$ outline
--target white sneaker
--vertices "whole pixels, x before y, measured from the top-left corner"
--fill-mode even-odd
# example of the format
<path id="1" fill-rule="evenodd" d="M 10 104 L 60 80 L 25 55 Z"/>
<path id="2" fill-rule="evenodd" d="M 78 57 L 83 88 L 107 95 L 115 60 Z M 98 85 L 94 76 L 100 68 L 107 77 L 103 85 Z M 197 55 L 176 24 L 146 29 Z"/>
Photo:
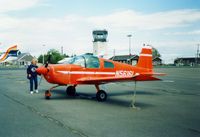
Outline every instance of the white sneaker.
<path id="1" fill-rule="evenodd" d="M 33 94 L 33 91 L 30 91 L 30 94 Z"/>
<path id="2" fill-rule="evenodd" d="M 37 90 L 36 88 L 35 93 L 39 93 L 38 88 Z"/>

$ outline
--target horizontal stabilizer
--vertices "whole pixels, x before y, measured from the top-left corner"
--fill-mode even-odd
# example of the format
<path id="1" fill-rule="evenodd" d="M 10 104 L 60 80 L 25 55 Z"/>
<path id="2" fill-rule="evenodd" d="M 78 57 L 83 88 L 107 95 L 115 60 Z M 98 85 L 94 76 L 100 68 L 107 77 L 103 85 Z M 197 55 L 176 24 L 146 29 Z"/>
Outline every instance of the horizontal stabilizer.
<path id="1" fill-rule="evenodd" d="M 156 73 L 148 72 L 150 73 L 146 72 L 148 73 L 143 73 L 140 75 L 153 76 L 165 76 L 167 74 L 163 73 Z"/>

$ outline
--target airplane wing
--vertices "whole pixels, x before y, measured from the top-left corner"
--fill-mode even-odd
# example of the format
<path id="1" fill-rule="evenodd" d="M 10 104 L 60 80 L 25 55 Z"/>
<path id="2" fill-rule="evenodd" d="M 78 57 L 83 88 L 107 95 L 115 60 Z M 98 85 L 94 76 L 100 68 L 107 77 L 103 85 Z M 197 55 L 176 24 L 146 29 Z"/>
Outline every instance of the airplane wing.
<path id="1" fill-rule="evenodd" d="M 167 74 L 163 73 L 157 73 L 152 72 L 148 73 L 141 73 L 141 75 L 152 76 L 165 76 Z"/>
<path id="2" fill-rule="evenodd" d="M 142 72 L 144 73 L 140 73 L 140 77 L 136 77 L 135 80 L 138 81 L 155 81 L 162 80 L 162 79 L 155 77 L 158 76 L 162 76 L 167 75 L 165 73 L 161 73 L 147 72 Z"/>
<path id="3" fill-rule="evenodd" d="M 111 82 L 123 82 L 123 81 L 125 82 L 130 81 L 134 81 L 134 79 L 138 76 L 140 75 L 138 74 L 136 74 L 130 77 L 113 76 L 107 77 L 85 77 L 77 80 L 78 83 L 87 84 L 103 84 Z"/>

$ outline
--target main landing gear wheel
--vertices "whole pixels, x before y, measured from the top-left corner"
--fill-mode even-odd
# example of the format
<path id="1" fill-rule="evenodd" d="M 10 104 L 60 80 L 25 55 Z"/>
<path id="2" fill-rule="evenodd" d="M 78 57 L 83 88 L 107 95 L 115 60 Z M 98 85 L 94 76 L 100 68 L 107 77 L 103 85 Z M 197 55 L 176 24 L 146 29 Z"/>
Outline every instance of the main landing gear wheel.
<path id="1" fill-rule="evenodd" d="M 50 91 L 48 90 L 46 90 L 45 93 L 45 99 L 48 99 L 46 100 L 50 99 L 51 95 Z"/>
<path id="2" fill-rule="evenodd" d="M 76 94 L 76 88 L 73 86 L 69 86 L 66 90 L 67 95 L 70 96 L 75 96 Z"/>
<path id="3" fill-rule="evenodd" d="M 106 100 L 107 98 L 107 94 L 104 90 L 100 90 L 96 93 L 96 97 L 98 101 L 102 102 Z"/>

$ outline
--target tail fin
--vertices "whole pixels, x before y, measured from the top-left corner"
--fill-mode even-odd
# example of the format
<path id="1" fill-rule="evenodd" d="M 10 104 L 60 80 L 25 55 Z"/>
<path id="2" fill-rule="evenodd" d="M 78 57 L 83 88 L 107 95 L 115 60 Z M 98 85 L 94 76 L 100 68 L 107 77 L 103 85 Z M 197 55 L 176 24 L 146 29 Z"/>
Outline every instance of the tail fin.
<path id="1" fill-rule="evenodd" d="M 140 54 L 138 62 L 137 67 L 140 67 L 152 70 L 153 66 L 152 68 L 152 47 L 148 46 L 144 46 L 142 49 L 141 53 Z"/>

